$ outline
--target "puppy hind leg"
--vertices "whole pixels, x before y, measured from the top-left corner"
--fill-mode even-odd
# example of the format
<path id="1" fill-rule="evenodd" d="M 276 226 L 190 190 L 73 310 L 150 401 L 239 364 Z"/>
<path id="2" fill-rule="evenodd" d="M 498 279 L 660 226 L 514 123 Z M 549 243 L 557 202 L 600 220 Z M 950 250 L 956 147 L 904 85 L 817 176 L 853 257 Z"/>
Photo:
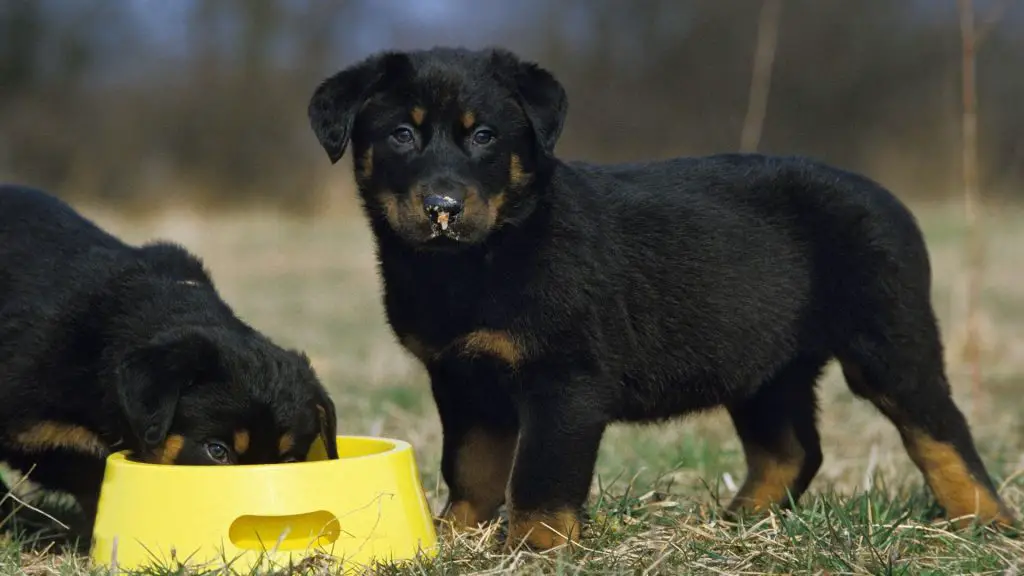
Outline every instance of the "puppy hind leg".
<path id="1" fill-rule="evenodd" d="M 728 410 L 743 446 L 747 467 L 747 475 L 741 488 L 727 508 L 727 515 L 734 516 L 763 513 L 773 505 L 784 507 L 791 506 L 805 491 L 822 463 L 822 456 L 816 422 L 816 402 L 815 385 L 826 359 L 803 357 L 793 361 L 771 378 L 751 397 L 730 406 Z"/>
<path id="2" fill-rule="evenodd" d="M 1000 497 L 978 453 L 966 419 L 953 401 L 944 370 L 937 330 L 919 331 L 916 339 L 902 339 L 905 347 L 899 348 L 890 343 L 893 339 L 858 338 L 839 358 L 849 387 L 857 395 L 867 399 L 897 427 L 906 450 L 948 517 L 961 527 L 975 519 L 982 523 L 994 523 L 1012 526 L 1015 522 L 1014 515 Z"/>

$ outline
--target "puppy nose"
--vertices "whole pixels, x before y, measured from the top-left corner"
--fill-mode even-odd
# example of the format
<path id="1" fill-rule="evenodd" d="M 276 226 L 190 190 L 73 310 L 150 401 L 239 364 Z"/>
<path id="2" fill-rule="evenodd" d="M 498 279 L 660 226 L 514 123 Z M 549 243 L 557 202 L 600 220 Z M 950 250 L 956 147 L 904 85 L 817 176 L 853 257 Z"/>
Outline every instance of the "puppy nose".
<path id="1" fill-rule="evenodd" d="M 449 196 L 436 194 L 432 194 L 425 197 L 423 202 L 426 213 L 433 223 L 441 225 L 442 229 L 447 229 L 449 219 L 455 217 L 461 212 L 463 205 L 461 202 Z"/>

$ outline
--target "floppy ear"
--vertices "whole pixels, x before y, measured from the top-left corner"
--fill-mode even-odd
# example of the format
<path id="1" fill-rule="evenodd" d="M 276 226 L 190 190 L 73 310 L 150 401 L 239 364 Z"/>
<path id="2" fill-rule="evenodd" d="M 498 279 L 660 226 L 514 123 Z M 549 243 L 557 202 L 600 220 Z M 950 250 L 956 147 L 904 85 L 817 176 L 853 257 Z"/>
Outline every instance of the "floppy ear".
<path id="1" fill-rule="evenodd" d="M 567 95 L 562 85 L 553 74 L 535 63 L 520 60 L 515 54 L 503 49 L 495 48 L 492 52 L 492 66 L 500 80 L 512 90 L 523 107 L 535 133 L 540 149 L 547 155 L 552 155 L 563 128 L 568 109 Z"/>
<path id="2" fill-rule="evenodd" d="M 314 377 L 314 393 L 313 404 L 317 412 L 318 426 L 318 433 L 323 445 L 328 459 L 339 459 L 337 444 L 337 420 L 335 406 L 326 389 L 315 376 L 315 371 L 306 352 L 296 351 Z"/>
<path id="3" fill-rule="evenodd" d="M 402 53 L 387 51 L 367 58 L 340 71 L 321 82 L 314 92 L 308 105 L 307 114 L 313 131 L 333 164 L 342 157 L 348 144 L 355 118 L 359 110 L 374 92 L 381 89 L 386 81 L 396 77 L 409 67 L 408 57 Z"/>
<path id="4" fill-rule="evenodd" d="M 169 432 L 181 393 L 191 383 L 200 379 L 212 377 L 220 365 L 220 356 L 216 345 L 206 337 L 196 332 L 159 335 L 146 345 L 127 354 L 118 369 L 116 386 L 119 405 L 133 433 L 145 448 L 157 447 L 165 440 Z"/>
<path id="5" fill-rule="evenodd" d="M 321 389 L 321 397 L 317 399 L 316 408 L 318 413 L 320 436 L 325 448 L 328 459 L 339 459 L 337 444 L 337 421 L 335 407 L 325 390 Z"/>

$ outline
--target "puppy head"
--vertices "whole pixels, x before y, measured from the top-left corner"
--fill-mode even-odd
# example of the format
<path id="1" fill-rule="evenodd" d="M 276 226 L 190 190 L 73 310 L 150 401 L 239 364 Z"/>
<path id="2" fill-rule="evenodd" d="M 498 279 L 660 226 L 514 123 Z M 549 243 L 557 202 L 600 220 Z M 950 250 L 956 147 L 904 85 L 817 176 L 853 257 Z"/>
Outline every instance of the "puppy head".
<path id="1" fill-rule="evenodd" d="M 137 447 L 136 458 L 151 463 L 174 464 L 252 464 L 303 461 L 316 437 L 323 439 L 329 458 L 337 458 L 335 409 L 304 354 L 279 348 L 257 332 L 246 334 L 215 328 L 190 328 L 163 332 L 144 345 L 127 352 L 115 375 L 118 402 Z"/>
<path id="2" fill-rule="evenodd" d="M 333 164 L 339 161 L 351 140 L 356 179 L 365 207 L 373 223 L 391 229 L 402 239 L 420 249 L 455 249 L 483 242 L 495 228 L 523 220 L 537 202 L 530 185 L 548 168 L 568 110 L 565 89 L 551 73 L 500 48 L 476 51 L 452 48 L 436 48 L 420 51 L 379 53 L 338 72 L 318 85 L 307 108 L 312 128 Z"/>

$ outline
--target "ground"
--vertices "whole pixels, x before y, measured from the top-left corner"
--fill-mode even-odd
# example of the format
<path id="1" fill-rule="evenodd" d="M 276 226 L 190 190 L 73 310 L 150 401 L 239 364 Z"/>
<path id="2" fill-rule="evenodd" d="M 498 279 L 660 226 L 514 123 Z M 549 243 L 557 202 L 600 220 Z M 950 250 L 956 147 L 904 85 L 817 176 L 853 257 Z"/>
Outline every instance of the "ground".
<path id="1" fill-rule="evenodd" d="M 717 412 L 659 427 L 615 426 L 603 443 L 589 508 L 593 519 L 582 548 L 569 554 L 501 553 L 490 533 L 473 534 L 444 544 L 438 559 L 381 571 L 396 574 L 608 574 L 758 574 L 773 573 L 840 574 L 888 573 L 923 574 L 1016 574 L 1024 565 L 1024 542 L 985 531 L 952 532 L 934 518 L 936 509 L 891 425 L 869 406 L 851 395 L 834 365 L 821 385 L 824 466 L 798 508 L 743 527 L 717 520 L 716 502 L 727 502 L 744 473 L 742 451 L 724 413 Z M 397 343 L 384 321 L 371 239 L 359 213 L 345 203 L 311 221 L 265 213 L 212 216 L 173 211 L 147 220 L 128 219 L 98 210 L 83 209 L 114 232 L 133 242 L 163 236 L 183 243 L 204 257 L 225 297 L 244 318 L 283 343 L 306 349 L 337 402 L 341 433 L 382 435 L 406 439 L 413 444 L 433 510 L 441 507 L 446 494 L 439 476 L 440 428 L 424 371 Z M 982 335 L 985 349 L 982 391 L 974 395 L 962 356 L 965 287 L 962 216 L 957 205 L 913 205 L 928 236 L 935 278 L 934 299 L 948 346 L 947 362 L 959 405 L 968 415 L 982 454 L 1011 505 L 1019 512 L 1024 504 L 1024 430 L 1019 419 L 1024 372 L 1024 268 L 1016 251 L 1024 242 L 1024 211 L 1008 207 L 992 210 L 985 228 L 988 247 Z M 24 542 L 0 541 L 0 573 L 91 575 L 85 558 L 25 550 Z M 323 567 L 293 573 L 324 574 Z M 162 574 L 186 574 L 168 566 Z"/>

